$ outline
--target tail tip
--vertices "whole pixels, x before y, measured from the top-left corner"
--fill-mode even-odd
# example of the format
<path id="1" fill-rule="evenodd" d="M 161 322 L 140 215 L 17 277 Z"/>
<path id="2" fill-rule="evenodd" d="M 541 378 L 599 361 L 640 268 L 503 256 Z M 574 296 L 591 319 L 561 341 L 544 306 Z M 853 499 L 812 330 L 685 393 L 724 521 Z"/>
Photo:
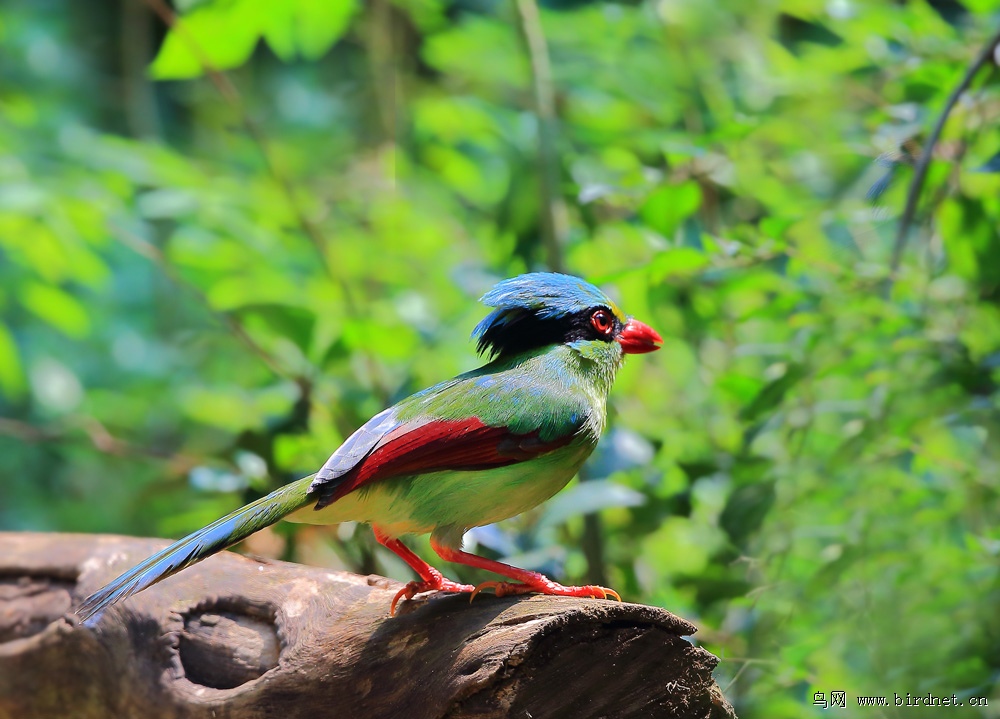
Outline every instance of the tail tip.
<path id="1" fill-rule="evenodd" d="M 110 602 L 96 594 L 88 597 L 77 607 L 72 612 L 78 619 L 80 625 L 86 627 L 91 628 L 97 625 L 100 621 L 111 602 Z"/>

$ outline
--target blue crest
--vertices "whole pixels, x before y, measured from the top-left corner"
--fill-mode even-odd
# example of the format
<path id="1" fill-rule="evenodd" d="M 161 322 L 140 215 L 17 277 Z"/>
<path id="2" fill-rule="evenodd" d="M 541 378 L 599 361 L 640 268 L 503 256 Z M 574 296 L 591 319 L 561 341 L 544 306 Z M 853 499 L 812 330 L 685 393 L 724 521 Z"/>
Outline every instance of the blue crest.
<path id="1" fill-rule="evenodd" d="M 489 349 L 491 356 L 522 350 L 541 345 L 544 337 L 553 335 L 547 329 L 561 320 L 595 307 L 608 307 L 623 322 L 624 316 L 613 302 L 597 287 L 575 276 L 557 273 L 528 273 L 499 282 L 480 299 L 482 303 L 495 309 L 474 328 L 472 337 L 478 339 L 478 350 L 481 354 Z"/>

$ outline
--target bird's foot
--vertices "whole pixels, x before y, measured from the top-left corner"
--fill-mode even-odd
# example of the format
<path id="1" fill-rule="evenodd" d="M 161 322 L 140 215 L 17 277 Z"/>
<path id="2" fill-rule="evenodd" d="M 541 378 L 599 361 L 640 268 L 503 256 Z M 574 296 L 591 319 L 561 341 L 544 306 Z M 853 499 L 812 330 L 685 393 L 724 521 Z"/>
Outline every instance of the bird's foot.
<path id="1" fill-rule="evenodd" d="M 390 608 L 390 616 L 394 616 L 398 602 L 404 598 L 408 600 L 421 593 L 431 591 L 458 592 L 472 592 L 476 589 L 470 585 L 461 584 L 439 576 L 430 581 L 423 580 L 409 582 L 394 596 Z"/>
<path id="2" fill-rule="evenodd" d="M 564 586 L 543 577 L 539 581 L 530 583 L 514 583 L 502 581 L 487 581 L 476 586 L 470 597 L 470 602 L 481 592 L 486 589 L 492 589 L 497 597 L 534 593 L 557 596 L 583 597 L 607 599 L 612 598 L 621 602 L 621 596 L 613 589 L 596 585 L 572 586 Z"/>

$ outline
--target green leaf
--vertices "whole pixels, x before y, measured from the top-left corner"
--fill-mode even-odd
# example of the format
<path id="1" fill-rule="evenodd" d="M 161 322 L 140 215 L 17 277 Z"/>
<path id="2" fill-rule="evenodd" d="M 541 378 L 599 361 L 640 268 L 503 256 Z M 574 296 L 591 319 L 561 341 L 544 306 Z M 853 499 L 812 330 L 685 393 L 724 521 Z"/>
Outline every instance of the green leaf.
<path id="1" fill-rule="evenodd" d="M 231 2 L 216 2 L 198 7 L 191 12 L 178 17 L 176 26 L 170 30 L 150 68 L 151 77 L 162 80 L 195 78 L 204 73 L 206 63 L 216 69 L 223 70 L 240 66 L 250 57 L 260 37 L 268 3 L 257 0 L 235 0 Z"/>
<path id="2" fill-rule="evenodd" d="M 308 60 L 314 60 L 325 54 L 335 42 L 341 38 L 348 28 L 351 19 L 358 10 L 358 0 L 291 0 L 287 2 L 266 3 L 266 20 L 262 26 L 262 34 L 268 44 L 279 58 L 286 62 L 293 61 L 298 55 Z"/>
<path id="3" fill-rule="evenodd" d="M 263 321 L 270 333 L 277 337 L 290 340 L 296 344 L 303 352 L 307 352 L 311 341 L 316 318 L 313 312 L 305 308 L 289 305 L 259 303 L 261 304 L 245 304 L 237 308 L 237 314 L 242 317 L 251 316 Z"/>
<path id="4" fill-rule="evenodd" d="M 85 337 L 90 331 L 90 319 L 86 308 L 78 299 L 57 287 L 35 283 L 29 283 L 21 289 L 21 300 L 24 306 L 45 322 L 69 336 L 75 338 Z"/>
<path id="5" fill-rule="evenodd" d="M 719 524 L 736 544 L 740 545 L 753 533 L 759 529 L 774 503 L 776 494 L 774 481 L 762 481 L 737 487 L 730 496 L 719 518 Z"/>
<path id="6" fill-rule="evenodd" d="M 240 66 L 250 58 L 259 40 L 263 37 L 278 57 L 287 62 L 299 56 L 311 61 L 321 57 L 346 31 L 358 7 L 357 0 L 289 0 L 285 2 L 269 2 L 265 0 L 236 0 L 225 2 L 220 1 L 199 5 L 179 18 L 175 28 L 170 31 L 150 69 L 151 75 L 158 79 L 186 79 L 203 75 L 206 63 L 216 69 L 224 70 Z"/>
<path id="7" fill-rule="evenodd" d="M 19 357 L 19 351 L 13 336 L 6 325 L 0 323 L 0 390 L 11 399 L 19 397 L 25 389 L 25 377 Z"/>
<path id="8" fill-rule="evenodd" d="M 269 19 L 262 31 L 264 38 L 268 45 L 281 60 L 289 63 L 295 59 L 298 49 L 296 6 L 298 2 L 278 2 L 272 3 L 268 9 Z"/>
<path id="9" fill-rule="evenodd" d="M 645 223 L 666 237 L 671 237 L 683 221 L 697 211 L 701 203 L 702 195 L 700 186 L 695 181 L 688 181 L 675 185 L 663 185 L 649 195 L 638 213 Z"/>
<path id="10" fill-rule="evenodd" d="M 358 0 L 298 0 L 297 4 L 298 45 L 299 51 L 306 60 L 314 60 L 325 54 L 329 49 L 346 31 L 352 18 L 359 8 Z"/>
<path id="11" fill-rule="evenodd" d="M 632 507 L 641 505 L 646 501 L 643 494 L 611 480 L 592 480 L 579 482 L 569 489 L 561 493 L 547 504 L 538 525 L 540 528 L 555 526 L 564 522 L 571 517 L 600 511 L 605 508 L 618 507 Z"/>
<path id="12" fill-rule="evenodd" d="M 743 408 L 740 413 L 740 418 L 746 422 L 752 422 L 758 419 L 764 414 L 776 408 L 783 400 L 786 394 L 800 381 L 808 374 L 804 365 L 793 363 L 788 366 L 784 374 L 766 385 L 759 391 L 750 404 Z"/>
<path id="13" fill-rule="evenodd" d="M 426 62 L 435 69 L 468 81 L 486 86 L 526 86 L 530 77 L 530 67 L 517 33 L 516 27 L 509 23 L 492 22 L 471 14 L 467 19 L 450 29 L 427 37 L 422 47 L 423 55 Z M 470 58 L 475 58 L 475 62 L 470 62 Z"/>
<path id="14" fill-rule="evenodd" d="M 673 277 L 690 277 L 702 271 L 709 263 L 709 258 L 703 253 L 693 248 L 687 247 L 679 247 L 666 250 L 657 254 L 649 266 L 648 272 L 650 281 L 657 282 Z"/>

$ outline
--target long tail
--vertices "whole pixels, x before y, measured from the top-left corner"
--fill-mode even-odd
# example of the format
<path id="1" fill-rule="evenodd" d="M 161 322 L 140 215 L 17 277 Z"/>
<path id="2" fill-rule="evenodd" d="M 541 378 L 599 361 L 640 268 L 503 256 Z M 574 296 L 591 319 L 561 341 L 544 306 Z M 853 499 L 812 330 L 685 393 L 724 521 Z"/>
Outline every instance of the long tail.
<path id="1" fill-rule="evenodd" d="M 308 490 L 314 476 L 310 475 L 288 484 L 181 539 L 138 564 L 86 599 L 75 612 L 85 623 L 111 605 L 132 595 L 178 572 L 191 565 L 236 543 L 309 503 Z"/>

